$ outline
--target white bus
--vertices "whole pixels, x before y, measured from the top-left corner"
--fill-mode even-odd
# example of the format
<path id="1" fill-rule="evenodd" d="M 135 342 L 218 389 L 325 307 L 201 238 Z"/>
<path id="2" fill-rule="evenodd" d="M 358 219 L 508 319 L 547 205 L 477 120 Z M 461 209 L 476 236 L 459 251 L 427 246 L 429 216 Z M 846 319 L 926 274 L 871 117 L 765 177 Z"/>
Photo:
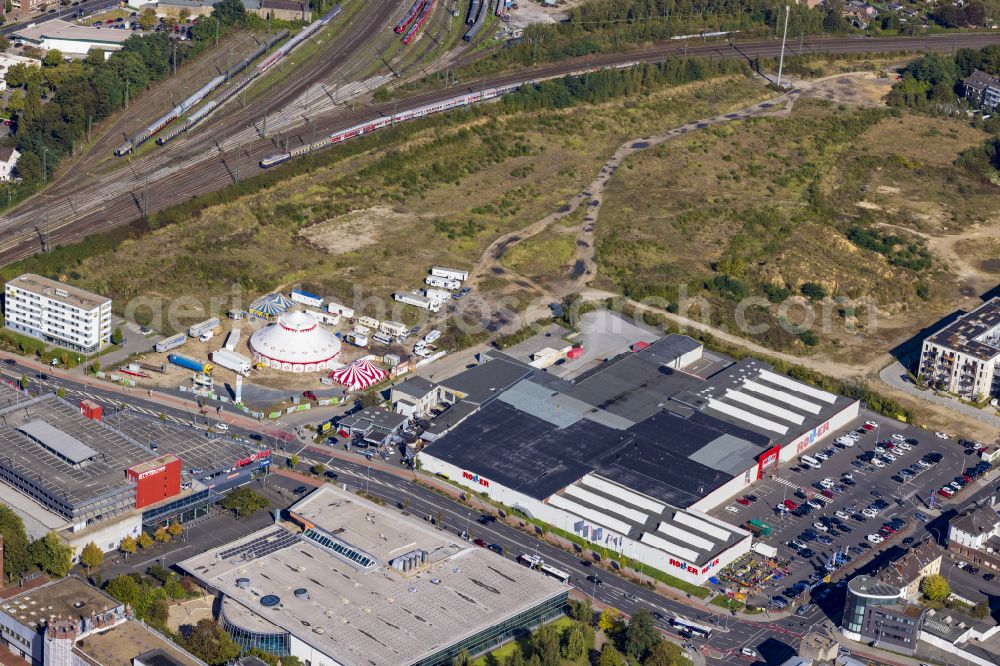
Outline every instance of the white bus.
<path id="1" fill-rule="evenodd" d="M 811 468 L 815 469 L 819 469 L 821 467 L 821 463 L 813 457 L 807 455 L 803 455 L 799 459 L 801 463 L 806 465 Z"/>
<path id="2" fill-rule="evenodd" d="M 699 636 L 706 639 L 710 639 L 712 632 L 712 628 L 698 624 L 684 618 L 674 617 L 669 620 L 670 624 L 682 633 L 686 633 L 695 636 Z"/>
<path id="3" fill-rule="evenodd" d="M 539 571 L 544 575 L 548 576 L 555 579 L 564 584 L 568 583 L 570 576 L 569 574 L 545 563 L 543 559 L 536 555 L 523 554 L 518 557 L 518 562 L 523 565 Z"/>

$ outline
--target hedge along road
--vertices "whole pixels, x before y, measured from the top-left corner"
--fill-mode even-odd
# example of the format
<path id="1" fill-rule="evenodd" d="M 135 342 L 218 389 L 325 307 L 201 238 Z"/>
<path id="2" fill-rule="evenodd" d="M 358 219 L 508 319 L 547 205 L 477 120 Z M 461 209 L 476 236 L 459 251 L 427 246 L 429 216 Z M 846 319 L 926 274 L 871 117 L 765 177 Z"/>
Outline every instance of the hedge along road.
<path id="1" fill-rule="evenodd" d="M 236 181 L 236 150 L 211 150 L 154 167 L 164 159 L 154 151 L 131 162 L 131 175 L 75 187 L 72 196 L 49 197 L 43 194 L 30 200 L 0 220 L 0 263 L 6 264 L 42 250 L 36 226 L 39 219 L 44 219 L 46 239 L 50 245 L 71 243 L 93 233 L 109 230 L 141 218 L 144 206 L 148 212 L 155 212 L 224 187 Z M 322 136 L 368 120 L 453 97 L 465 91 L 475 92 L 484 88 L 568 75 L 583 68 L 621 66 L 641 62 L 659 62 L 670 56 L 708 57 L 715 58 L 743 57 L 726 43 L 688 45 L 672 41 L 635 52 L 596 56 L 555 63 L 466 83 L 449 89 L 423 92 L 405 100 L 372 105 L 355 113 L 345 108 L 314 121 L 316 135 Z M 1000 42 L 1000 35 L 973 33 L 965 34 L 894 38 L 810 38 L 802 42 L 803 51 L 809 53 L 889 53 L 909 51 L 950 51 L 956 48 L 976 48 Z M 276 149 L 272 140 L 261 139 L 240 147 L 240 175 L 245 178 L 260 173 L 259 160 Z M 775 57 L 781 48 L 778 41 L 757 41 L 740 44 L 738 50 L 748 57 Z M 289 147 L 309 141 L 310 130 L 302 123 L 297 136 L 290 136 Z M 225 137 L 243 127 L 219 126 L 213 134 L 223 146 Z"/>

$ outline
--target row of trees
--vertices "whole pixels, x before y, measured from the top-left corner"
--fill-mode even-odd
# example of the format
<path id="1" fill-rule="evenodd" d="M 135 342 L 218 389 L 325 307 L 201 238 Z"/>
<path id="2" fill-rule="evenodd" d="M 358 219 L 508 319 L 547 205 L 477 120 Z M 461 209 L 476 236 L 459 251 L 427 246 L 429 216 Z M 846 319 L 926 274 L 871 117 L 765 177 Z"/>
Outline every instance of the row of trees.
<path id="1" fill-rule="evenodd" d="M 503 662 L 503 666 L 559 666 L 567 661 L 575 663 L 595 663 L 599 666 L 624 666 L 628 664 L 641 664 L 645 666 L 676 666 L 683 663 L 682 651 L 679 646 L 662 638 L 649 611 L 641 608 L 627 623 L 617 611 L 610 609 L 601 612 L 595 624 L 595 614 L 590 600 L 569 600 L 569 614 L 573 621 L 560 632 L 552 625 L 542 625 L 525 640 L 518 641 Z M 453 666 L 471 666 L 473 660 L 467 652 L 462 652 L 453 661 Z M 607 638 L 599 652 L 594 649 L 595 629 L 601 630 Z"/>
<path id="2" fill-rule="evenodd" d="M 59 51 L 50 51 L 45 57 L 42 68 L 14 65 L 8 73 L 7 84 L 15 89 L 9 109 L 16 120 L 15 144 L 21 155 L 16 168 L 24 181 L 11 192 L 11 199 L 22 198 L 44 183 L 63 157 L 72 152 L 76 144 L 86 136 L 93 124 L 124 107 L 152 82 L 163 78 L 179 63 L 194 56 L 234 25 L 246 22 L 246 13 L 240 0 L 222 0 L 214 5 L 213 20 L 202 21 L 192 26 L 192 40 L 178 43 L 171 41 L 166 34 L 134 35 L 106 60 L 102 51 L 94 50 L 84 59 L 65 64 Z"/>
<path id="3" fill-rule="evenodd" d="M 55 534 L 50 532 L 40 539 L 29 541 L 22 519 L 9 508 L 0 503 L 0 533 L 3 537 L 4 547 L 3 574 L 8 582 L 14 582 L 21 577 L 34 571 L 39 571 L 58 577 L 67 575 L 72 567 L 73 550 Z"/>

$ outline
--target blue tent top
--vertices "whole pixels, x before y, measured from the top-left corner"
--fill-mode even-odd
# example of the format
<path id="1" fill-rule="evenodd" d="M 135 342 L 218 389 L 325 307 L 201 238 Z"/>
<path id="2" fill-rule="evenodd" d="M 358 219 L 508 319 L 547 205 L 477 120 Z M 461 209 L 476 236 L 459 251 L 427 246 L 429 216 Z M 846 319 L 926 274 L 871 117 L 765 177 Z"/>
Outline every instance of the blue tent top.
<path id="1" fill-rule="evenodd" d="M 292 302 L 281 294 L 275 293 L 263 297 L 253 302 L 247 309 L 250 314 L 260 317 L 270 318 L 282 314 L 291 307 Z"/>

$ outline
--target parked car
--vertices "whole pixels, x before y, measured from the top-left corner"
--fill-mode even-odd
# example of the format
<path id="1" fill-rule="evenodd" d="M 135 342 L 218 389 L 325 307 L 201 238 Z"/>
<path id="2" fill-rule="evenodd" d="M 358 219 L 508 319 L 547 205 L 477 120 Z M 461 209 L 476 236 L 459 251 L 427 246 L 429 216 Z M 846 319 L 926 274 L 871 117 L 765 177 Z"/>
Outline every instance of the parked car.
<path id="1" fill-rule="evenodd" d="M 475 538 L 472 542 L 476 545 L 484 548 L 488 547 L 488 543 L 484 540 L 481 538 Z"/>

